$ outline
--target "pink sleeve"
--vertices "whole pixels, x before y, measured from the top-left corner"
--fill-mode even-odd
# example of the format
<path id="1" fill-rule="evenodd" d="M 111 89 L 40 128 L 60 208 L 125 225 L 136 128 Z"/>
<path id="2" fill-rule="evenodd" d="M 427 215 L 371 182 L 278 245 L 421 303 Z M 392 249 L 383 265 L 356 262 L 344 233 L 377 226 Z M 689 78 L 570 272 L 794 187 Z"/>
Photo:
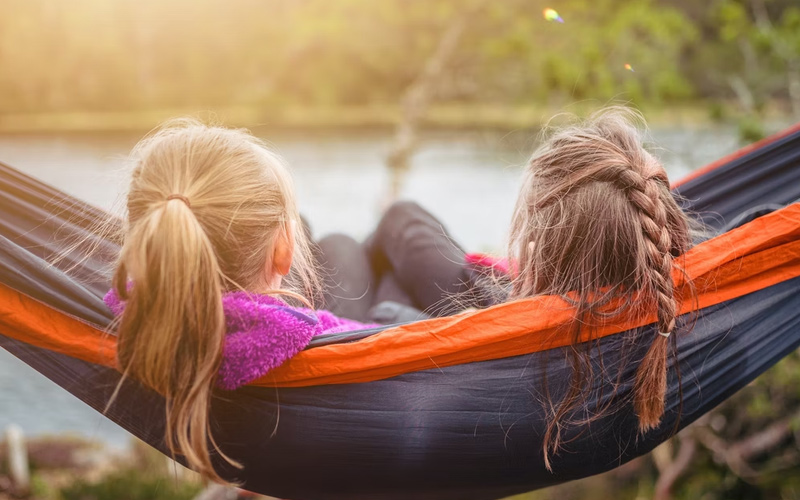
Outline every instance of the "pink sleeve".
<path id="1" fill-rule="evenodd" d="M 511 275 L 511 266 L 509 260 L 506 258 L 502 258 L 480 253 L 468 253 L 465 257 L 466 264 L 490 269 L 507 275 Z"/>

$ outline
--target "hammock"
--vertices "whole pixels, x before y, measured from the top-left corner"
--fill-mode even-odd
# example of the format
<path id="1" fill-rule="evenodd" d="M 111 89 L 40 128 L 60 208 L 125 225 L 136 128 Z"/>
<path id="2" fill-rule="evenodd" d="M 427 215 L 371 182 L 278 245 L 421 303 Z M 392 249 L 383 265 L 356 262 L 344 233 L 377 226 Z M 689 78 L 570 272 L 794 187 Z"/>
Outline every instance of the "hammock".
<path id="1" fill-rule="evenodd" d="M 742 214 L 767 203 L 784 207 L 705 241 L 686 254 L 685 268 L 697 286 L 696 311 L 690 315 L 691 300 L 685 303 L 683 320 L 696 316 L 692 332 L 677 336 L 678 360 L 672 360 L 665 416 L 661 427 L 640 436 L 630 400 L 635 362 L 621 363 L 619 354 L 635 335 L 654 336 L 653 326 L 626 320 L 600 330 L 592 345 L 592 358 L 623 371 L 618 391 L 592 390 L 589 411 L 612 402 L 617 408 L 589 425 L 567 427 L 563 450 L 552 458 L 552 473 L 543 466 L 542 437 L 547 417 L 540 397 L 544 380 L 555 393 L 563 389 L 571 371 L 562 348 L 570 341 L 558 327 L 570 319 L 569 309 L 556 297 L 540 297 L 503 304 L 481 311 L 386 328 L 322 336 L 279 369 L 235 392 L 218 391 L 212 405 L 212 431 L 225 452 L 245 466 L 234 470 L 218 460 L 220 473 L 251 491 L 292 499 L 489 499 L 515 494 L 604 472 L 646 453 L 723 401 L 800 345 L 800 204 L 789 204 L 800 197 L 800 125 L 701 169 L 675 187 L 690 208 L 719 230 Z M 102 334 L 112 318 L 101 299 L 109 284 L 101 273 L 118 248 L 117 243 L 99 237 L 93 229 L 107 214 L 0 163 L 0 346 L 102 413 L 121 377 L 114 367 L 114 336 Z M 105 415 L 136 436 L 164 452 L 164 400 L 134 381 L 126 381 Z M 76 248 L 54 267 L 44 262 L 76 237 L 88 236 L 98 250 L 87 257 L 87 248 Z M 634 347 L 634 362 L 645 352 Z"/>

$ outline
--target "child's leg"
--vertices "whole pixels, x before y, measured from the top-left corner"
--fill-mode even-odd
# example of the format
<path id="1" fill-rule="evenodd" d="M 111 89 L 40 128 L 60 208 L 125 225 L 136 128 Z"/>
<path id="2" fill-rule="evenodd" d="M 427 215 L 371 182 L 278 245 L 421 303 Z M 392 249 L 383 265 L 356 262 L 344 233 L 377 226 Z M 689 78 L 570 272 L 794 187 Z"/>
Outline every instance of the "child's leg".
<path id="1" fill-rule="evenodd" d="M 373 304 L 379 304 L 383 302 L 392 302 L 407 306 L 414 307 L 414 301 L 396 279 L 392 270 L 388 270 L 380 276 L 373 299 Z"/>
<path id="2" fill-rule="evenodd" d="M 405 292 L 412 298 L 414 306 L 434 316 L 442 316 L 456 313 L 465 306 L 455 295 L 469 291 L 474 285 L 472 274 L 465 266 L 465 253 L 451 238 L 440 222 L 416 203 L 410 202 L 399 202 L 392 205 L 384 215 L 375 232 L 366 243 L 374 269 L 379 276 L 390 272 Z"/>
<path id="3" fill-rule="evenodd" d="M 343 234 L 332 234 L 321 239 L 317 244 L 317 258 L 324 285 L 324 307 L 339 316 L 363 322 L 369 322 L 368 312 L 373 303 L 375 292 L 375 286 L 372 271 L 368 257 L 363 246 L 352 238 Z"/>

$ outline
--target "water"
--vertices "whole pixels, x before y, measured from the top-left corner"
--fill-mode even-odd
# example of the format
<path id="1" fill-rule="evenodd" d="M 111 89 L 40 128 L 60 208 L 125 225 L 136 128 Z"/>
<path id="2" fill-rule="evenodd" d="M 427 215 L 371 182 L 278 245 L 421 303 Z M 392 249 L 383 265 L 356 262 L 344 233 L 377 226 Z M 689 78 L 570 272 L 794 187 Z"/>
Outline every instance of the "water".
<path id="1" fill-rule="evenodd" d="M 437 216 L 466 249 L 479 251 L 501 249 L 515 198 L 522 167 L 533 149 L 534 134 L 520 131 L 503 135 L 488 133 L 440 133 L 426 139 L 414 158 L 400 197 L 417 201 Z M 383 164 L 391 141 L 390 134 L 374 133 L 353 135 L 327 134 L 270 133 L 264 137 L 291 163 L 300 208 L 311 224 L 315 237 L 339 230 L 362 239 L 374 227 L 382 209 L 388 202 L 387 187 L 390 177 Z M 48 134 L 44 135 L 0 135 L 0 160 L 14 166 L 67 192 L 106 209 L 119 204 L 126 180 L 124 156 L 135 143 L 139 136 L 112 134 Z M 70 432 L 102 441 L 114 447 L 125 447 L 128 441 L 127 433 L 4 351 L 0 349 L 0 430 L 14 422 L 30 435 Z M 731 129 L 690 130 L 675 128 L 652 131 L 653 140 L 662 149 L 658 152 L 672 180 L 678 179 L 694 169 L 733 151 L 737 147 L 735 134 Z"/>

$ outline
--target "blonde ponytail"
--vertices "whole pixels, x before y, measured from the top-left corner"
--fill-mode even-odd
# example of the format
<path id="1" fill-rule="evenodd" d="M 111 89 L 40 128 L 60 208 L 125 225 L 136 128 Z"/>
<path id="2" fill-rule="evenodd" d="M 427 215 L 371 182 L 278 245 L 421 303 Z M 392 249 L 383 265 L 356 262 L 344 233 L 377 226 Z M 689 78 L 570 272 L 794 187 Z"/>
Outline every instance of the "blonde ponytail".
<path id="1" fill-rule="evenodd" d="M 118 326 L 118 359 L 122 371 L 163 395 L 166 400 L 166 443 L 172 452 L 184 456 L 187 465 L 207 478 L 222 481 L 212 465 L 211 448 L 230 464 L 240 466 L 220 451 L 210 432 L 209 413 L 212 394 L 221 362 L 226 331 L 222 299 L 227 290 L 267 291 L 265 272 L 277 237 L 294 226 L 289 222 L 298 218 L 290 180 L 281 161 L 248 133 L 202 125 L 191 120 L 174 123 L 139 143 L 132 154 L 136 163 L 127 200 L 128 217 L 123 246 L 112 284 L 126 305 Z M 315 289 L 316 278 L 308 256 L 308 243 L 300 230 L 295 236 L 295 271 L 301 297 Z"/>
<path id="2" fill-rule="evenodd" d="M 165 396 L 168 403 L 166 441 L 172 452 L 184 455 L 191 467 L 206 476 L 216 477 L 210 458 L 208 446 L 208 414 L 211 392 L 221 360 L 225 329 L 225 320 L 222 308 L 221 273 L 211 244 L 188 206 L 178 200 L 165 201 L 162 205 L 154 210 L 131 231 L 121 259 L 128 265 L 119 268 L 114 277 L 114 285 L 121 297 L 127 299 L 126 308 L 118 327 L 119 342 L 118 358 L 123 371 Z M 129 292 L 125 289 L 129 282 L 134 283 Z"/>

